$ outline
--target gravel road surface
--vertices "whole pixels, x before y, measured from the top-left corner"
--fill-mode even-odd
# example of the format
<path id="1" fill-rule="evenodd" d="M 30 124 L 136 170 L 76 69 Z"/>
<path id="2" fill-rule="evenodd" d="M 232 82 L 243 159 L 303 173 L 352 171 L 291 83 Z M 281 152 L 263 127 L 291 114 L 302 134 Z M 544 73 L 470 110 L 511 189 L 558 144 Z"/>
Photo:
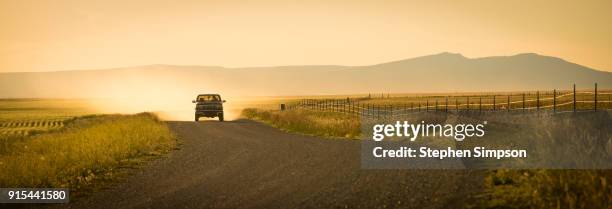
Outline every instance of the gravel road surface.
<path id="1" fill-rule="evenodd" d="M 125 180 L 120 182 L 116 186 L 66 204 L 54 205 L 63 208 L 98 208 L 102 209 L 119 208 L 125 209 L 152 208 L 167 209 L 184 208 L 461 208 L 471 203 L 473 195 L 481 191 L 483 172 L 464 170 L 364 170 L 360 168 L 360 141 L 320 138 L 286 133 L 261 123 L 248 120 L 238 120 L 225 122 L 210 121 L 194 122 L 168 122 L 179 138 L 181 146 L 166 157 L 155 160 L 143 168 L 135 171 Z"/>

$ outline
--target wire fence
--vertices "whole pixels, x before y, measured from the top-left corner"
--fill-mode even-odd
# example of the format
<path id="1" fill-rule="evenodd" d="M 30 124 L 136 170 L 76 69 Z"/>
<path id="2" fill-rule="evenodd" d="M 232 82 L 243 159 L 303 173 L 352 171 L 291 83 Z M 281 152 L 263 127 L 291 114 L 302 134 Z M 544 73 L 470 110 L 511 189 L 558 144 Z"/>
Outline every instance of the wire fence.
<path id="1" fill-rule="evenodd" d="M 593 91 L 576 91 L 575 84 L 572 90 L 561 91 L 557 90 L 540 92 L 540 91 L 524 93 L 468 95 L 450 95 L 395 98 L 384 101 L 384 99 L 374 99 L 370 96 L 344 99 L 302 99 L 285 104 L 281 104 L 281 110 L 292 109 L 306 109 L 359 115 L 365 117 L 372 117 L 376 118 L 401 116 L 421 112 L 498 112 L 502 111 L 509 112 L 540 112 L 553 113 L 594 111 L 611 109 L 612 90 L 599 91 L 596 83 Z"/>

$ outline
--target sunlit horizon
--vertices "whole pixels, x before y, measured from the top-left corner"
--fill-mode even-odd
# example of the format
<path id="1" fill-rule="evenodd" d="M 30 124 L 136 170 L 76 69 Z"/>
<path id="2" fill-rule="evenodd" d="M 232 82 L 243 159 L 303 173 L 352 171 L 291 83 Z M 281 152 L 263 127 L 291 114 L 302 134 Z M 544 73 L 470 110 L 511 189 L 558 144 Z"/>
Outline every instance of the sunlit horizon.
<path id="1" fill-rule="evenodd" d="M 159 64 L 238 67 L 305 65 L 333 65 L 356 66 L 371 65 L 446 52 L 459 53 L 469 58 L 496 56 L 509 56 L 522 53 L 535 53 L 559 58 L 601 71 L 612 71 L 612 60 L 608 59 L 612 51 L 612 29 L 607 21 L 612 18 L 612 1 L 569 2 L 547 1 L 494 2 L 477 0 L 471 1 L 424 2 L 404 1 L 312 1 L 291 3 L 275 0 L 251 2 L 233 1 L 122 1 L 64 1 L 1 1 L 0 7 L 0 72 L 25 72 L 102 69 Z"/>

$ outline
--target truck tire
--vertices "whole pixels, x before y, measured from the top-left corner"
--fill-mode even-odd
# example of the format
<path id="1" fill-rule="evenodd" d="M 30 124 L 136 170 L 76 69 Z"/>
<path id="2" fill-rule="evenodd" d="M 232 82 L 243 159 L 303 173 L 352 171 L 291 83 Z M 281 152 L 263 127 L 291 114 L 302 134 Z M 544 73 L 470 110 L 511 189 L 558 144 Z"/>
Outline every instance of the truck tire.
<path id="1" fill-rule="evenodd" d="M 199 116 L 195 116 L 195 120 L 196 122 L 199 121 Z"/>
<path id="2" fill-rule="evenodd" d="M 224 115 L 222 114 L 221 113 L 218 117 L 219 121 L 224 121 Z"/>

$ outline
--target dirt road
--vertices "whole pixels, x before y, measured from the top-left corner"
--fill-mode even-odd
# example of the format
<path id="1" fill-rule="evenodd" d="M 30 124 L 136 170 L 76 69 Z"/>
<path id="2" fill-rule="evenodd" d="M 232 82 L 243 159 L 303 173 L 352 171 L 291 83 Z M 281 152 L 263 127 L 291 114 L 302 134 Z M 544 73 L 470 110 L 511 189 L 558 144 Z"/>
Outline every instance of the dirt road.
<path id="1" fill-rule="evenodd" d="M 285 133 L 260 123 L 246 120 L 225 122 L 207 121 L 201 122 L 169 122 L 170 127 L 176 132 L 181 142 L 180 149 L 170 153 L 168 157 L 156 160 L 144 168 L 137 171 L 117 186 L 63 206 L 73 208 L 281 208 L 462 208 L 471 195 L 479 191 L 483 173 L 477 171 L 453 170 L 360 170 L 360 145 L 359 141 L 322 139 Z"/>

